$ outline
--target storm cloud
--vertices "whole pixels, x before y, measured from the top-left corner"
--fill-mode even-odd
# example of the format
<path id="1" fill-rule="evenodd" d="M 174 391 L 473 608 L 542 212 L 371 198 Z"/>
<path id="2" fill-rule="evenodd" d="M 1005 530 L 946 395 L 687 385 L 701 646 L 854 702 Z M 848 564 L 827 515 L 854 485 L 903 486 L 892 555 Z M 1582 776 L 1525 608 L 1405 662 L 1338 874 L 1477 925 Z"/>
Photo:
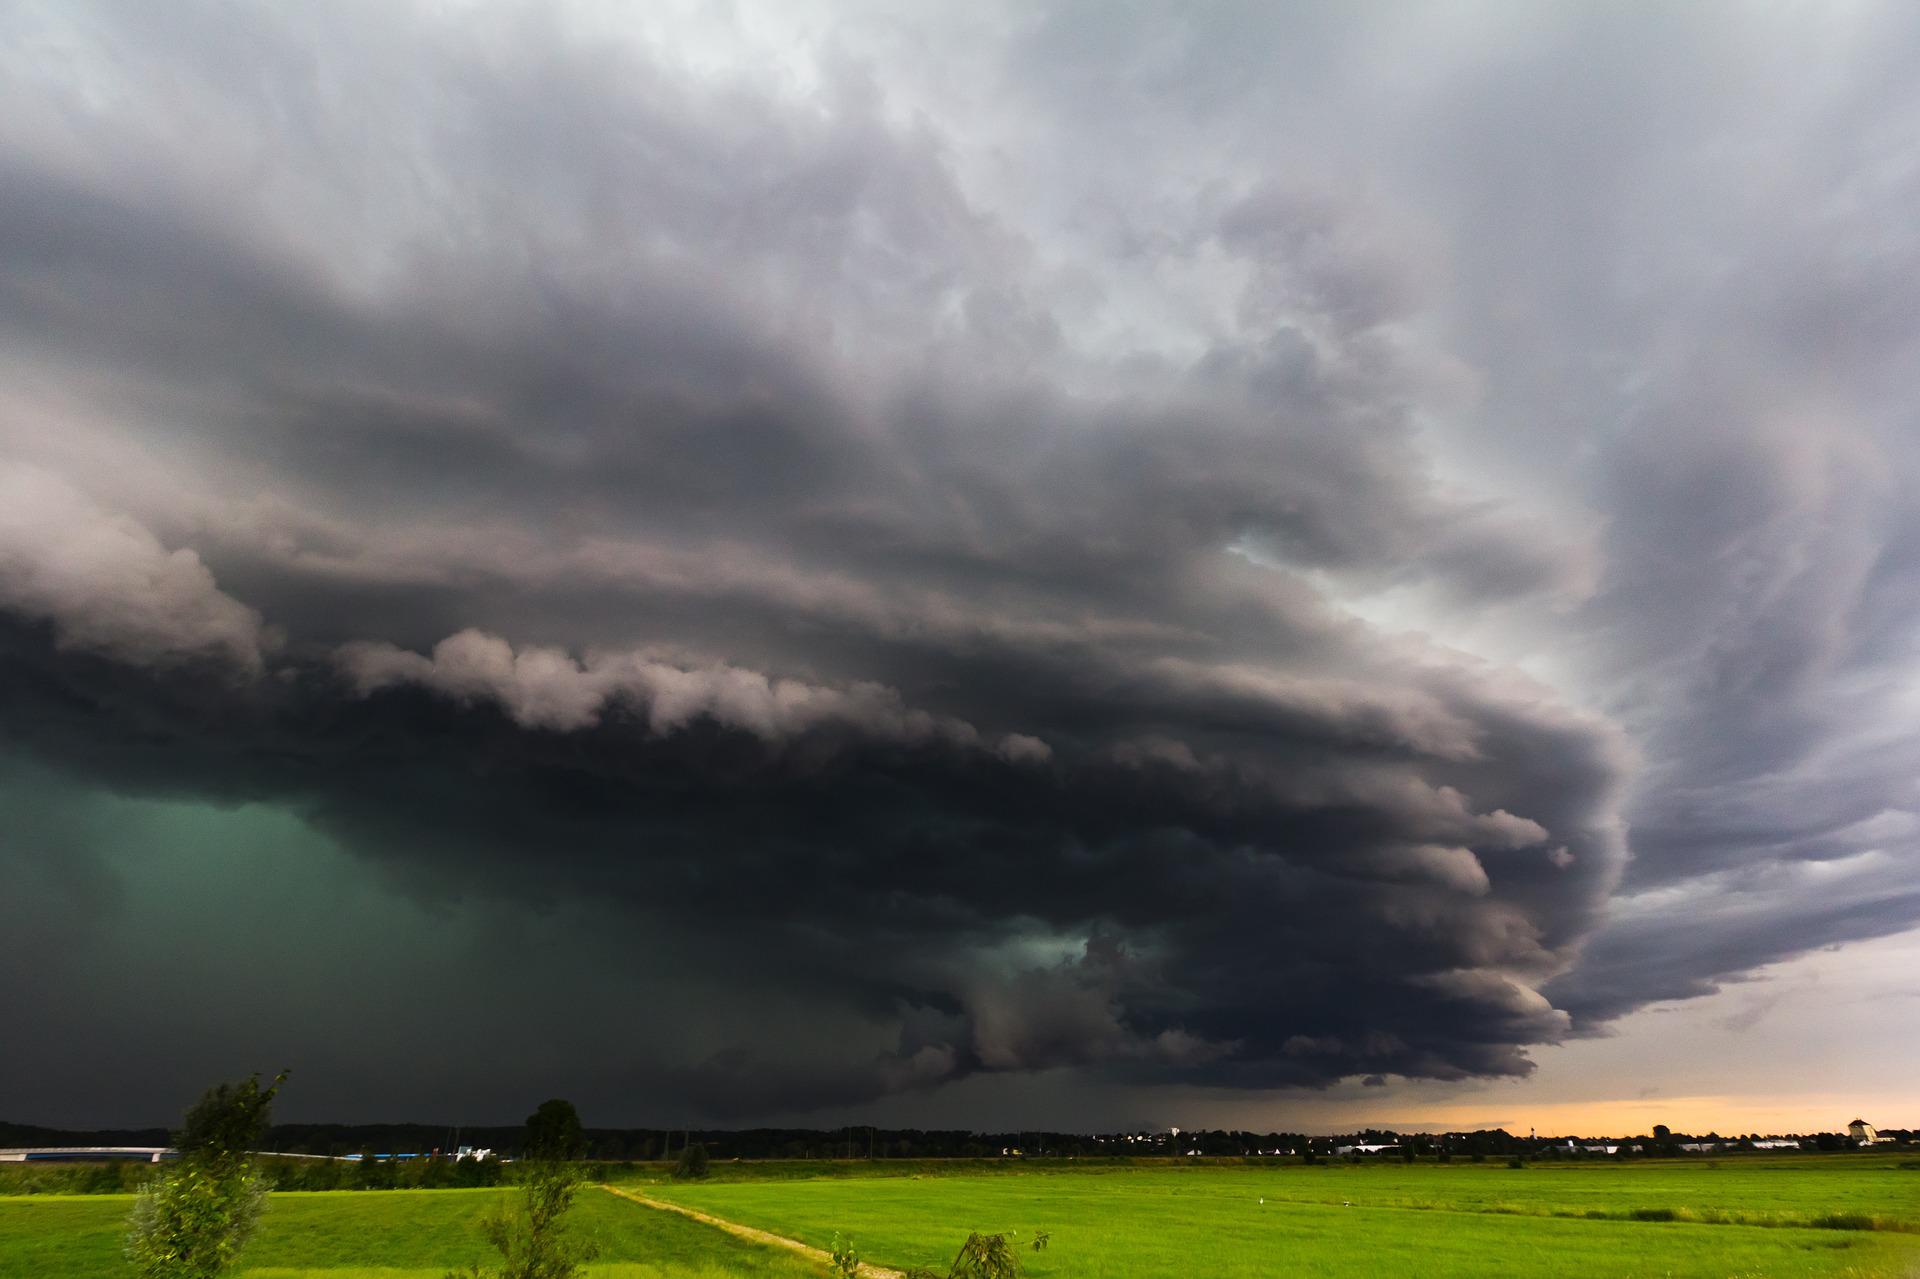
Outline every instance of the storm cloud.
<path id="1" fill-rule="evenodd" d="M 309 857 L 496 937 L 484 966 L 506 1006 L 578 1011 L 484 1080 L 450 1063 L 443 1105 L 574 1086 L 642 1117 L 780 1115 L 1034 1072 L 1250 1090 L 1525 1074 L 1527 1051 L 1816 946 L 1914 925 L 1912 650 L 1920 529 L 1903 498 L 1916 476 L 1914 265 L 1914 21 L 1894 9 L 1793 16 L 1606 8 L 1317 11 L 925 13 L 909 21 L 798 11 L 739 18 L 540 7 L 17 6 L 0 9 L 0 722 L 14 775 L 4 873 L 74 931 L 140 910 L 130 841 L 87 816 L 91 805 L 204 804 L 287 823 L 336 851 Z M 354 991 L 326 989 L 325 945 L 276 975 L 288 1006 L 263 1040 L 227 1032 L 219 1051 L 307 1053 L 356 1080 Z M 89 1047 L 64 1008 L 114 1005 L 97 972 L 54 964 L 9 994 L 19 1018 Z M 414 995 L 363 995 L 369 1020 L 445 1021 L 461 1000 L 426 980 Z M 264 992 L 231 972 L 196 987 Z"/>

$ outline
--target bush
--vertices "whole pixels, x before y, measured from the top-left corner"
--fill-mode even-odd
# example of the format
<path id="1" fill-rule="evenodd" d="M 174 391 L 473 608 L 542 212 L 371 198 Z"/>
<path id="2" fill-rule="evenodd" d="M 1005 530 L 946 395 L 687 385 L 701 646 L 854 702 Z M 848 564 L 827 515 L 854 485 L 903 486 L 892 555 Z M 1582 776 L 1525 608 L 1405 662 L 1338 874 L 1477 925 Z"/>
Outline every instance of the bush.
<path id="1" fill-rule="evenodd" d="M 977 1233 L 970 1233 L 949 1271 L 948 1279 L 1017 1279 L 1018 1273 L 1017 1257 L 1004 1234 L 983 1235 Z"/>
<path id="2" fill-rule="evenodd" d="M 138 1186 L 130 1186 L 128 1180 L 129 1164 L 117 1161 L 88 1165 L 74 1189 L 79 1193 L 93 1194 L 106 1193 L 120 1193 Z"/>
<path id="3" fill-rule="evenodd" d="M 481 1159 L 466 1158 L 455 1161 L 455 1185 L 464 1188 L 493 1187 L 502 1184 L 504 1177 L 504 1164 L 498 1158 L 488 1156 Z"/>
<path id="4" fill-rule="evenodd" d="M 563 1218 L 572 1205 L 580 1180 L 576 1170 L 566 1163 L 554 1160 L 535 1160 L 519 1165 L 524 1170 L 518 1211 L 504 1207 L 481 1221 L 481 1234 L 503 1258 L 497 1270 L 489 1272 L 474 1264 L 463 1271 L 449 1272 L 448 1279 L 574 1279 L 584 1273 L 584 1264 L 598 1254 L 595 1245 L 566 1236 Z"/>
<path id="5" fill-rule="evenodd" d="M 708 1175 L 708 1156 L 703 1144 L 696 1142 L 684 1147 L 672 1175 L 678 1180 L 703 1179 Z"/>
<path id="6" fill-rule="evenodd" d="M 269 1121 L 271 1103 L 285 1077 L 284 1072 L 263 1089 L 257 1075 L 239 1084 L 222 1084 L 208 1090 L 186 1115 L 182 1129 L 173 1136 L 179 1159 L 140 1191 L 131 1215 L 124 1253 L 142 1279 L 210 1279 L 227 1268 L 255 1230 L 267 1190 L 255 1167 L 254 1149 L 262 1142 Z"/>
<path id="7" fill-rule="evenodd" d="M 1526 1167 L 1526 1161 L 1520 1156 L 1516 1155 L 1509 1158 L 1507 1162 L 1507 1167 L 1514 1169 L 1520 1169 Z"/>
<path id="8" fill-rule="evenodd" d="M 829 1256 L 833 1273 L 841 1279 L 857 1279 L 860 1265 L 860 1257 L 854 1249 L 850 1239 L 845 1239 L 836 1231 L 832 1238 Z"/>
<path id="9" fill-rule="evenodd" d="M 371 1152 L 363 1154 L 356 1167 L 356 1184 L 359 1189 L 374 1190 L 398 1189 L 401 1180 L 398 1162 L 393 1160 L 382 1160 Z"/>
<path id="10" fill-rule="evenodd" d="M 1677 1219 L 1675 1210 L 1668 1208 L 1638 1208 L 1630 1211 L 1629 1216 L 1630 1220 L 1642 1222 L 1671 1222 Z"/>
<path id="11" fill-rule="evenodd" d="M 481 1221 L 481 1234 L 502 1257 L 498 1269 L 488 1272 L 473 1264 L 464 1271 L 449 1272 L 447 1279 L 576 1279 L 599 1250 L 593 1243 L 570 1238 L 563 1222 L 583 1181 L 580 1166 L 572 1162 L 583 1151 L 582 1127 L 571 1103 L 557 1099 L 543 1103 L 527 1121 L 523 1147 L 530 1157 L 516 1164 L 520 1189 L 517 1209 L 504 1206 Z M 497 1173 L 499 1165 L 494 1161 L 457 1160 L 461 1176 L 485 1176 L 479 1165 L 492 1164 Z M 467 1173 L 465 1165 L 475 1165 L 475 1171 Z"/>

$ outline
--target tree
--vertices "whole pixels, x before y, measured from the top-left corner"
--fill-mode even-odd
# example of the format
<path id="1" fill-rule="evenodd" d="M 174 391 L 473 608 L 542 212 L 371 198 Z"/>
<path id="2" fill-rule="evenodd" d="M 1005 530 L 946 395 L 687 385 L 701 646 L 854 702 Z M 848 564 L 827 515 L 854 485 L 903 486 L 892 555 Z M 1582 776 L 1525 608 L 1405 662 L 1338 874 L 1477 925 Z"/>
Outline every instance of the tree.
<path id="1" fill-rule="evenodd" d="M 683 1149 L 673 1172 L 674 1179 L 687 1180 L 704 1179 L 708 1174 L 708 1155 L 703 1143 L 694 1142 Z"/>
<path id="2" fill-rule="evenodd" d="M 571 1160 L 580 1158 L 585 1150 L 584 1132 L 576 1110 L 570 1102 L 556 1098 L 543 1102 L 526 1121 L 525 1154 L 528 1159 Z"/>
<path id="3" fill-rule="evenodd" d="M 573 1105 L 557 1098 L 543 1103 L 528 1120 L 522 1146 L 528 1156 L 518 1164 L 520 1191 L 517 1207 L 504 1207 L 482 1220 L 481 1235 L 502 1257 L 499 1267 L 490 1273 L 473 1264 L 465 1272 L 450 1272 L 449 1279 L 576 1279 L 598 1250 L 590 1243 L 569 1237 L 564 1221 L 583 1178 L 574 1162 L 583 1147 L 583 1132 Z"/>
<path id="4" fill-rule="evenodd" d="M 265 1204 L 266 1189 L 255 1167 L 255 1153 L 270 1123 L 271 1103 L 287 1075 L 284 1070 L 263 1088 L 257 1074 L 245 1081 L 211 1087 L 187 1113 L 172 1141 L 178 1157 L 166 1171 L 143 1188 L 132 1210 L 125 1254 L 142 1279 L 209 1279 L 227 1268 L 252 1234 Z"/>

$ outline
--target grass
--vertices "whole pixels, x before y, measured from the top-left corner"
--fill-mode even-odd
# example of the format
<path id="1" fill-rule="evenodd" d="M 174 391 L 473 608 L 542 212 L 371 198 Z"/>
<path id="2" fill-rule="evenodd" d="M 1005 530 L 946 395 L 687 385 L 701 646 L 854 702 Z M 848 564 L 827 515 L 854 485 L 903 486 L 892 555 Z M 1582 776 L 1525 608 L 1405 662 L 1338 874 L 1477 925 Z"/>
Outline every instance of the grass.
<path id="1" fill-rule="evenodd" d="M 676 1263 L 597 1263 L 587 1268 L 588 1279 L 740 1279 L 744 1276 L 777 1275 L 784 1279 L 819 1279 L 823 1272 L 796 1261 L 786 1269 L 775 1271 L 747 1269 L 712 1262 L 695 1265 Z M 239 1279 L 447 1279 L 444 1267 L 417 1268 L 355 1267 L 340 1268 L 252 1268 L 239 1271 Z"/>
<path id="2" fill-rule="evenodd" d="M 1453 1275 L 1896 1276 L 1919 1272 L 1920 1178 L 1886 1163 L 1807 1160 L 1709 1166 L 1699 1163 L 1577 1164 L 1519 1169 L 1468 1164 L 1166 1169 L 872 1179 L 776 1179 L 656 1187 L 650 1193 L 821 1246 L 838 1230 L 850 1234 L 866 1257 L 887 1265 L 944 1267 L 968 1229 L 1053 1232 L 1049 1250 L 1023 1256 L 1034 1279 L 1205 1274 L 1214 1279 L 1254 1279 L 1258 1276 Z"/>
<path id="3" fill-rule="evenodd" d="M 712 1263 L 691 1267 L 679 1264 L 614 1263 L 590 1265 L 587 1269 L 588 1279 L 733 1279 L 767 1272 L 731 1268 Z M 250 1268 L 239 1273 L 240 1279 L 446 1279 L 446 1270 L 440 1267 L 420 1268 L 362 1267 L 334 1268 L 273 1268 Z M 777 1274 L 817 1279 L 821 1271 L 795 1262 L 795 1268 Z"/>
<path id="4" fill-rule="evenodd" d="M 1494 1164 L 1097 1164 L 1076 1161 L 715 1165 L 710 1183 L 651 1183 L 646 1192 L 824 1247 L 836 1230 L 848 1232 L 868 1260 L 944 1269 L 968 1229 L 1053 1233 L 1048 1251 L 1021 1253 L 1031 1279 L 1265 1278 L 1269 1276 L 1652 1276 L 1751 1277 L 1920 1275 L 1920 1171 L 1891 1159 L 1804 1157 L 1540 1164 L 1517 1170 Z M 246 1279 L 441 1279 L 449 1268 L 488 1257 L 475 1223 L 507 1190 L 279 1192 L 236 1273 Z M 818 1279 L 825 1271 L 791 1255 L 588 1188 L 578 1199 L 576 1225 L 603 1248 L 591 1279 Z M 106 1279 L 127 1273 L 118 1253 L 130 1196 L 0 1196 L 0 1275 L 56 1279 Z M 641 1169 L 632 1179 L 663 1177 L 663 1171 Z"/>
<path id="5" fill-rule="evenodd" d="M 477 1234 L 477 1222 L 505 1192 L 496 1189 L 374 1192 L 285 1192 L 272 1195 L 260 1233 L 242 1256 L 236 1274 L 251 1279 L 442 1279 L 448 1269 L 491 1256 Z M 581 1192 L 573 1217 L 576 1230 L 600 1243 L 601 1259 L 592 1269 L 593 1279 L 813 1279 L 817 1272 L 797 1259 L 672 1214 L 646 1210 L 589 1187 Z M 101 1279 L 129 1273 L 119 1253 L 131 1196 L 22 1196 L 0 1199 L 0 1275 L 55 1279 Z"/>

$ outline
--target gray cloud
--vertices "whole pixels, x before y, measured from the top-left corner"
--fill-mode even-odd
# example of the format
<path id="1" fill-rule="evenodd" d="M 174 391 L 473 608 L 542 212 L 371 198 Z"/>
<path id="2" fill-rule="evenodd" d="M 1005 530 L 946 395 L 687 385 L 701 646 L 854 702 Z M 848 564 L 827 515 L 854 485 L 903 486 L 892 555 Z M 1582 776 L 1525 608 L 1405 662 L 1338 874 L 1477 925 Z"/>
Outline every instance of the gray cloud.
<path id="1" fill-rule="evenodd" d="M 705 1036 L 691 999 L 653 1023 L 593 1047 L 628 1076 L 714 1113 L 769 1114 L 1030 1071 L 1247 1088 L 1525 1073 L 1526 1050 L 1814 945 L 1908 926 L 1913 747 L 1899 714 L 1918 527 L 1904 514 L 1913 323 L 1894 302 L 1916 259 L 1901 218 L 1914 171 L 1871 129 L 1836 158 L 1814 143 L 1900 99 L 1898 17 L 1862 10 L 1823 37 L 1835 82 L 1792 102 L 1765 96 L 1791 17 L 1727 50 L 1707 17 L 1482 9 L 1457 28 L 1212 7 L 1178 19 L 1058 11 L 955 38 L 848 22 L 802 42 L 804 71 L 765 76 L 754 29 L 607 29 L 576 10 L 220 12 L 188 5 L 157 12 L 18 6 L 0 22 L 0 366 L 0 676 L 10 748 L 90 788 L 281 809 L 420 901 L 593 907 L 606 934 L 702 932 L 732 957 L 697 975 L 708 1008 L 787 1000 L 836 1032 L 779 1054 L 745 1028 Z M 1739 158 L 1774 118 L 1795 126 L 1772 164 Z M 1701 65 L 1722 72 L 1718 97 L 1669 84 Z"/>
<path id="2" fill-rule="evenodd" d="M 16 612 L 51 621 L 60 648 L 97 652 L 140 666 L 206 658 L 230 664 L 241 677 L 258 674 L 270 642 L 258 613 L 221 592 L 199 557 L 190 549 L 165 550 L 146 527 L 102 510 L 58 477 L 31 467 L 0 467 L 0 595 Z"/>

